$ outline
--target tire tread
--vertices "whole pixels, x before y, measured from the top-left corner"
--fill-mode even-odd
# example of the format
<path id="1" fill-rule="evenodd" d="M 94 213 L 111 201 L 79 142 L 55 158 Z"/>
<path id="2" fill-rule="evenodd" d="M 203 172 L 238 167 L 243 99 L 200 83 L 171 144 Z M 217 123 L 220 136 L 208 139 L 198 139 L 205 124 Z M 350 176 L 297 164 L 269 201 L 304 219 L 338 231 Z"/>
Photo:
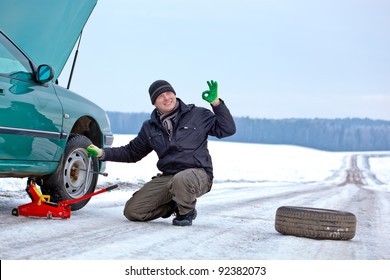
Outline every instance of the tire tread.
<path id="1" fill-rule="evenodd" d="M 286 235 L 292 235 L 300 237 L 306 237 L 316 239 L 347 240 L 351 239 L 355 236 L 356 228 L 356 217 L 354 214 L 347 212 L 327 209 L 303 207 L 287 206 L 281 206 L 276 210 L 275 225 L 276 232 Z"/>

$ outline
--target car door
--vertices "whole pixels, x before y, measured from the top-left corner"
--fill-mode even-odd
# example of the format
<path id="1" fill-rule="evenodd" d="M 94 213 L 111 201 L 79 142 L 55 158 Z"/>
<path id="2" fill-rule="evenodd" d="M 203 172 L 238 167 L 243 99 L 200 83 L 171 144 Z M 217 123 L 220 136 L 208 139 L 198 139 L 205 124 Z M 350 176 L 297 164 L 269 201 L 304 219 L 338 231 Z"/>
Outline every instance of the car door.
<path id="1" fill-rule="evenodd" d="M 5 36 L 0 31 L 0 160 L 29 161 L 52 161 L 60 143 L 62 120 L 62 107 L 55 93 L 52 83 L 39 84 L 35 81 L 33 67 L 27 57 Z"/>

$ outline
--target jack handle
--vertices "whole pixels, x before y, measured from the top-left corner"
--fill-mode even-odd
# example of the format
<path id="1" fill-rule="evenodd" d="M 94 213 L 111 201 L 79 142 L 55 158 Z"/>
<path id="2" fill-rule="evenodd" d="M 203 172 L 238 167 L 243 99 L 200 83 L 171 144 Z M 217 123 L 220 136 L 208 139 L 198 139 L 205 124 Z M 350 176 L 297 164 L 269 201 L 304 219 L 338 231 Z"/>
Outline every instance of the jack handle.
<path id="1" fill-rule="evenodd" d="M 100 190 L 93 193 L 87 194 L 79 198 L 74 199 L 70 200 L 59 201 L 61 202 L 57 203 L 62 206 L 67 206 L 67 205 L 76 203 L 82 200 L 84 200 L 96 195 L 109 191 L 110 191 L 118 187 L 118 185 L 116 184 L 111 186 L 110 186 L 106 188 Z"/>

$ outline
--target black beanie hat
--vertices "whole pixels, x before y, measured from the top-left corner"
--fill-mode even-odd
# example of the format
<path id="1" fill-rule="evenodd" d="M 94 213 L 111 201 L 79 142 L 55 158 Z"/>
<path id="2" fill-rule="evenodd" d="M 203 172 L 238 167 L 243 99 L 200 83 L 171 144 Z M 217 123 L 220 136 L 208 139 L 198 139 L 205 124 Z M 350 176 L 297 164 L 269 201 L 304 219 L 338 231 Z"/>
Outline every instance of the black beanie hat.
<path id="1" fill-rule="evenodd" d="M 149 93 L 152 104 L 154 104 L 158 96 L 163 93 L 169 91 L 173 92 L 176 96 L 176 93 L 173 88 L 167 81 L 163 80 L 158 80 L 154 82 L 153 82 L 149 88 Z"/>

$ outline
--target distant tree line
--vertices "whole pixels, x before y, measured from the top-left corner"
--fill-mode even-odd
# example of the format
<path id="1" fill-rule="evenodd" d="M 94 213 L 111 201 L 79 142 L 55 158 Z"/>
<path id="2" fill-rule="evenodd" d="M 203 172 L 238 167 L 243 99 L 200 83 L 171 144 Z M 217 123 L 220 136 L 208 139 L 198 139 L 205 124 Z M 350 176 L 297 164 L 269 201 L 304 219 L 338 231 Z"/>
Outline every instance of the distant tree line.
<path id="1" fill-rule="evenodd" d="M 237 129 L 237 133 L 230 137 L 224 139 L 224 141 L 244 142 L 249 143 L 274 144 L 296 145 L 301 146 L 330 151 L 386 151 L 390 150 L 390 121 L 355 118 L 333 119 L 300 119 L 296 118 L 286 119 L 257 119 L 246 117 L 235 117 Z M 137 113 L 107 112 L 112 126 L 113 133 L 118 134 L 137 134 L 142 125 L 142 123 L 150 117 L 150 113 Z"/>

